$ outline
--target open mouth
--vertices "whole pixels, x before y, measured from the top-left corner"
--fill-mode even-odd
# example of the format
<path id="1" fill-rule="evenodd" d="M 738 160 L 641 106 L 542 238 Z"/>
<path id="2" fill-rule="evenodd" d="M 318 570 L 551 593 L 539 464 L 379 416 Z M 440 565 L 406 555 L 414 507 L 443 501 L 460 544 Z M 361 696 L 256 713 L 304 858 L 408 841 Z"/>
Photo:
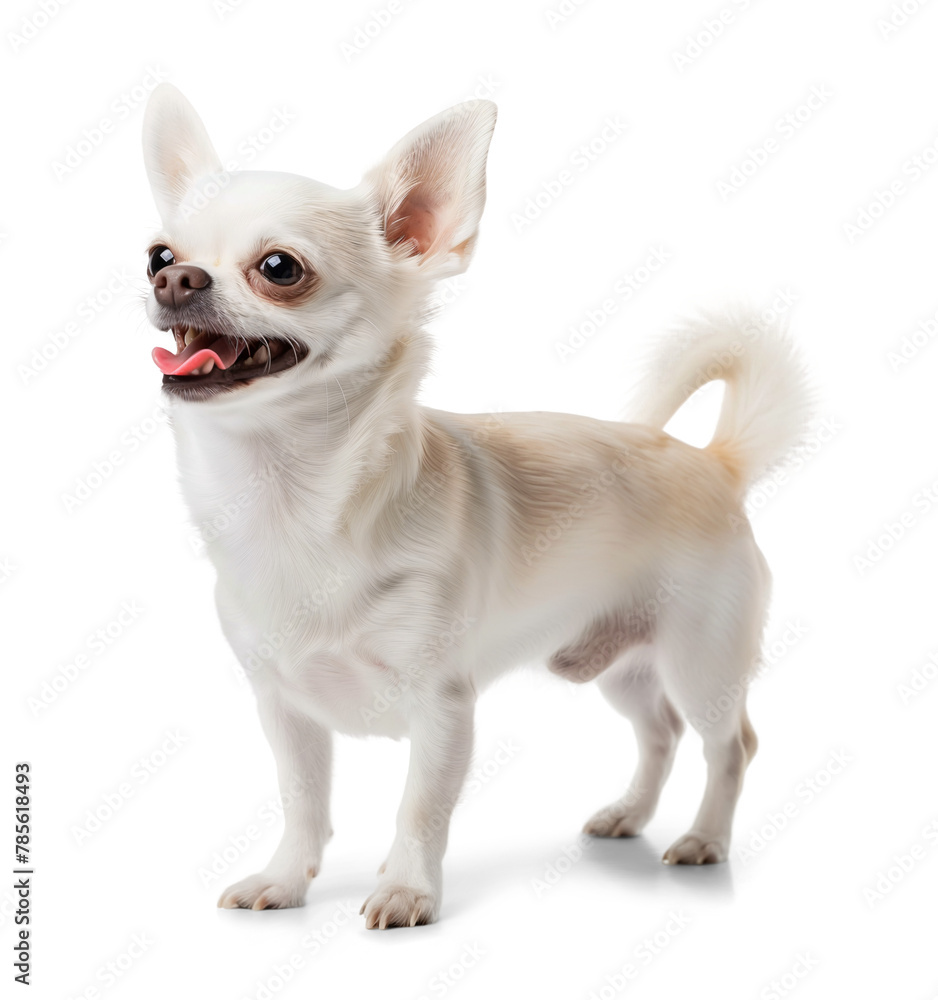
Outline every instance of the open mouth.
<path id="1" fill-rule="evenodd" d="M 275 338 L 244 338 L 183 325 L 172 327 L 177 349 L 175 353 L 159 347 L 153 349 L 152 358 L 163 374 L 164 389 L 192 399 L 206 398 L 220 390 L 231 389 L 258 379 L 278 374 L 297 364 L 307 353 L 306 348 Z"/>

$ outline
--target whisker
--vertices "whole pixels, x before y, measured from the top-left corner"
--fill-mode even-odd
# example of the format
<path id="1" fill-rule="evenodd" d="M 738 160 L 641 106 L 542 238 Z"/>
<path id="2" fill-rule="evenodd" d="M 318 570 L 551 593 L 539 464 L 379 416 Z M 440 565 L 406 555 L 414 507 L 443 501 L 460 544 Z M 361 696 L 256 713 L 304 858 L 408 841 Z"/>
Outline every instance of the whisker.
<path id="1" fill-rule="evenodd" d="M 344 390 L 343 389 L 336 375 L 332 375 L 342 395 L 346 410 L 347 418 L 347 440 L 349 440 L 351 436 L 351 429 L 350 412 Z"/>

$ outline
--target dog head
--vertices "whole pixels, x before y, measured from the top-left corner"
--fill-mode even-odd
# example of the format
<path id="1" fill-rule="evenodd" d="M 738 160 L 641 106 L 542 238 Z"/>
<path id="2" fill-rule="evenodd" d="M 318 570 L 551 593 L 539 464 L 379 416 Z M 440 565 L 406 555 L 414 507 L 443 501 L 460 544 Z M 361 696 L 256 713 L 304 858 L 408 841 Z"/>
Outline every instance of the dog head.
<path id="1" fill-rule="evenodd" d="M 464 271 L 472 255 L 485 198 L 485 158 L 496 119 L 492 102 L 471 100 L 436 116 L 406 135 L 357 187 L 344 192 L 304 177 L 283 173 L 224 170 L 198 115 L 178 90 L 165 82 L 154 91 L 146 110 L 143 133 L 145 165 L 163 226 L 148 249 L 148 317 L 159 329 L 173 332 L 175 351 L 155 347 L 152 356 L 163 373 L 164 389 L 181 400 L 215 406 L 248 405 L 303 391 L 324 380 L 379 364 L 403 334 L 421 321 L 425 301 L 437 280 Z"/>

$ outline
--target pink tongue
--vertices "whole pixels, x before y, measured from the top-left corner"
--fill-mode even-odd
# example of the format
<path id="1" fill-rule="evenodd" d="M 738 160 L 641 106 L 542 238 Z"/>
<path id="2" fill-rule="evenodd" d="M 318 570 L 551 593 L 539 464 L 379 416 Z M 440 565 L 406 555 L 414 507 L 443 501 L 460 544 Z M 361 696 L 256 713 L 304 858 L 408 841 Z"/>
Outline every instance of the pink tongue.
<path id="1" fill-rule="evenodd" d="M 188 375 L 212 358 L 219 369 L 227 369 L 236 360 L 241 348 L 234 339 L 208 332 L 200 334 L 177 355 L 161 347 L 154 348 L 151 355 L 158 368 L 165 374 L 176 375 Z"/>

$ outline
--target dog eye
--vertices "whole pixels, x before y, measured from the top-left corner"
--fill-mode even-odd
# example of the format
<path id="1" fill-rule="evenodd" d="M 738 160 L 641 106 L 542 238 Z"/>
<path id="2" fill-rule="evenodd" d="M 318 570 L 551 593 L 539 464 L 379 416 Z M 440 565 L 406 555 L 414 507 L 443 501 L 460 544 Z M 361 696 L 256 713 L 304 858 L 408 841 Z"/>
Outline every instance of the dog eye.
<path id="1" fill-rule="evenodd" d="M 156 274 L 160 270 L 165 267 L 175 263 L 175 257 L 172 251 L 166 246 L 161 245 L 156 247 L 150 252 L 148 266 L 148 272 L 151 276 Z"/>
<path id="2" fill-rule="evenodd" d="M 268 256 L 261 262 L 259 269 L 262 275 L 269 281 L 278 285 L 291 285 L 299 281 L 302 276 L 302 269 L 299 263 L 293 258 L 286 254 L 277 252 Z"/>

